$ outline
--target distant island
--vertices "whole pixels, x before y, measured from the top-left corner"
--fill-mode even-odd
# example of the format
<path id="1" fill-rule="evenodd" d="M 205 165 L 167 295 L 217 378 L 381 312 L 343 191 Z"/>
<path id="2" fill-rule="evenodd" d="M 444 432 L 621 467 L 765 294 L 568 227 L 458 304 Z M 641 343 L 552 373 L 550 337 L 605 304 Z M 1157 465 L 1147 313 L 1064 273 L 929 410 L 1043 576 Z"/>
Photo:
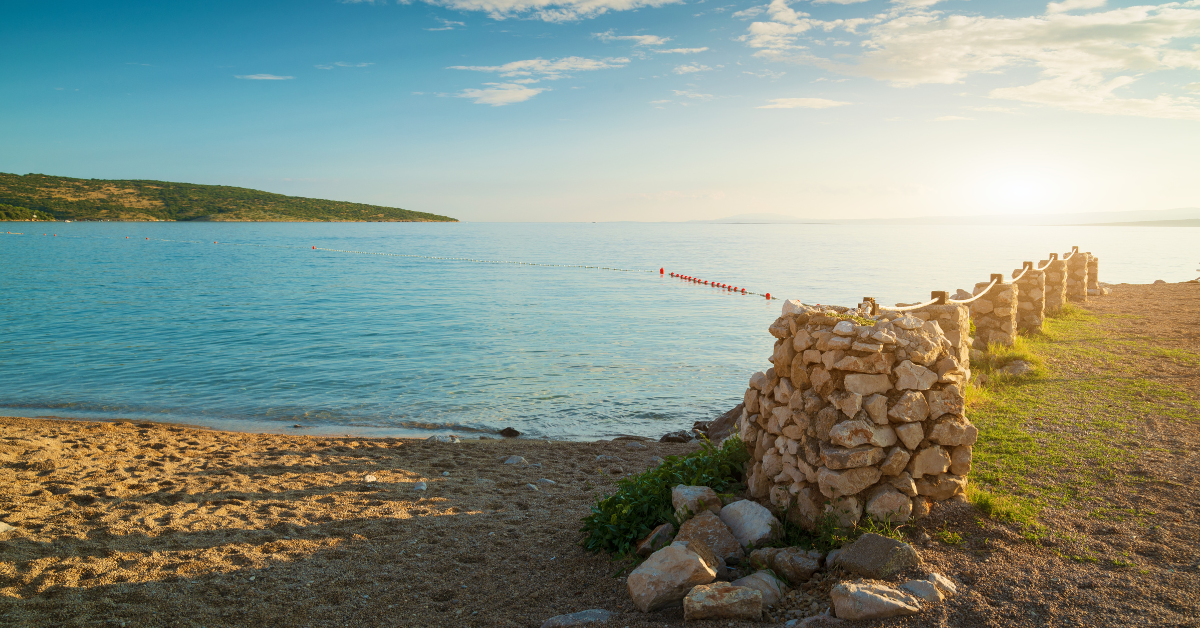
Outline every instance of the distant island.
<path id="1" fill-rule="evenodd" d="M 82 179 L 34 174 L 21 175 L 0 173 L 0 220 L 46 219 L 84 221 L 260 221 L 305 222 L 459 222 L 453 218 L 434 214 L 376 205 L 289 196 L 239 187 L 144 180 L 116 180 Z"/>

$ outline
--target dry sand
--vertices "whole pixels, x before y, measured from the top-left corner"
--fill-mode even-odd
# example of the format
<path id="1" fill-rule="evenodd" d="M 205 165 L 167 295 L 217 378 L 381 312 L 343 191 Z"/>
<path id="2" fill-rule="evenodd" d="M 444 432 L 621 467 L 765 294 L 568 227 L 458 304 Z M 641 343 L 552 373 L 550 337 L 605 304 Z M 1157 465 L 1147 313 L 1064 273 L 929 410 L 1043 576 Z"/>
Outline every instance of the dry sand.
<path id="1" fill-rule="evenodd" d="M 680 626 L 683 613 L 677 608 L 646 615 L 634 610 L 618 572 L 627 566 L 579 548 L 579 523 L 599 492 L 613 492 L 615 478 L 645 469 L 658 457 L 689 452 L 695 445 L 648 443 L 636 450 L 626 441 L 586 443 L 504 440 L 431 443 L 415 440 L 256 435 L 164 425 L 0 418 L 0 519 L 15 528 L 0 534 L 0 626 L 537 626 L 553 615 L 597 607 L 622 612 L 610 627 Z M 1136 551 L 1137 569 L 1068 560 L 1052 546 L 1030 544 L 1008 527 L 984 521 L 969 504 L 945 504 L 907 531 L 913 536 L 945 530 L 959 532 L 969 541 L 955 547 L 936 542 L 918 547 L 928 565 L 965 583 L 964 595 L 907 619 L 844 623 L 840 626 L 1197 626 L 1200 485 L 1196 421 L 1158 427 L 1172 439 L 1164 453 L 1178 473 L 1112 489 L 1128 502 L 1153 505 L 1160 515 L 1151 527 L 1143 521 L 1117 525 L 1066 512 L 1047 513 L 1053 523 Z M 1136 318 L 1140 325 L 1192 326 L 1177 334 L 1194 351 L 1198 287 L 1133 287 L 1094 306 Z M 1193 404 L 1200 403 L 1200 368 L 1184 366 L 1162 374 L 1187 389 Z M 500 457 L 522 455 L 531 465 L 504 465 Z M 696 626 L 757 625 L 697 621 Z M 1146 299 L 1160 299 L 1161 306 L 1146 310 Z M 428 492 L 414 491 L 416 482 L 427 482 Z M 599 454 L 620 459 L 598 463 Z"/>

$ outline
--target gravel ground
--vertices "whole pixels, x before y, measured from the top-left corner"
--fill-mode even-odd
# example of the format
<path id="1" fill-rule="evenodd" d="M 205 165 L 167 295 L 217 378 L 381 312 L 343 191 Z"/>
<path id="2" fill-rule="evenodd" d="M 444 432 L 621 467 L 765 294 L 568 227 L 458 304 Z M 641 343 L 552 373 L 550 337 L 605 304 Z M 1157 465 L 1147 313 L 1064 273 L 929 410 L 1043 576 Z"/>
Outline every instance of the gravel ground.
<path id="1" fill-rule="evenodd" d="M 516 439 L 434 444 L 417 440 L 258 435 L 129 422 L 99 423 L 0 417 L 0 519 L 15 528 L 0 534 L 0 626 L 537 626 L 553 615 L 598 607 L 619 612 L 611 627 L 673 626 L 683 624 L 679 608 L 643 615 L 632 608 L 621 573 L 629 566 L 578 547 L 580 520 L 599 493 L 613 491 L 616 477 L 642 471 L 664 456 L 689 452 L 695 445 L 617 442 L 573 443 Z M 1119 441 L 1137 454 L 1114 461 L 1114 481 L 1091 488 L 1088 505 L 1049 506 L 1042 515 L 1051 533 L 1035 543 L 1014 527 L 987 520 L 970 504 L 938 505 L 929 518 L 905 528 L 928 566 L 965 584 L 959 596 L 910 618 L 844 623 L 840 626 L 1199 626 L 1200 411 L 1200 285 L 1116 286 L 1114 294 L 1087 304 L 1111 339 L 1134 339 L 1123 359 L 1091 360 L 1089 352 L 1047 366 L 1067 378 L 1122 377 L 1132 372 L 1172 386 L 1171 411 L 1145 410 L 1137 434 Z M 1045 414 L 1077 412 L 1066 398 Z M 505 465 L 501 457 L 520 455 L 530 464 Z M 1172 350 L 1155 354 L 1138 348 L 1147 343 Z M 696 626 L 758 625 L 714 620 Z M 1145 408 L 1164 408 L 1162 400 L 1146 399 Z"/>

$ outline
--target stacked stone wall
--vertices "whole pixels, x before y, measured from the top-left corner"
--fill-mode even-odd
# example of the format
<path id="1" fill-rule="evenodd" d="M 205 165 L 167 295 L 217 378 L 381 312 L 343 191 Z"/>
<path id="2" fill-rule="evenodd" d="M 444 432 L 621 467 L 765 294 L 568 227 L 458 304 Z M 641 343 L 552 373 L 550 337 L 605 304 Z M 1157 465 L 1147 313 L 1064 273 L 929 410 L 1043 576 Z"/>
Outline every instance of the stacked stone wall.
<path id="1" fill-rule="evenodd" d="M 1088 252 L 1088 268 L 1087 294 L 1090 296 L 1099 296 L 1103 293 L 1098 280 L 1098 258 Z"/>
<path id="2" fill-rule="evenodd" d="M 1067 263 L 1059 258 L 1057 254 L 1050 254 L 1049 259 L 1042 261 L 1039 265 L 1043 267 L 1045 275 L 1044 309 L 1045 313 L 1052 313 L 1061 309 L 1067 303 L 1066 289 Z"/>
<path id="3" fill-rule="evenodd" d="M 1013 277 L 1018 279 L 1014 282 L 1017 296 L 1017 315 L 1016 322 L 1018 331 L 1026 331 L 1041 330 L 1044 321 L 1046 282 L 1045 271 L 1037 269 L 1032 262 L 1025 262 L 1024 267 L 1013 271 Z"/>
<path id="4" fill-rule="evenodd" d="M 866 513 L 879 520 L 901 522 L 928 512 L 929 500 L 945 500 L 964 492 L 977 430 L 965 417 L 963 391 L 969 376 L 966 306 L 932 305 L 913 312 L 873 312 L 869 302 L 853 309 L 827 306 L 809 307 L 790 300 L 770 330 L 776 341 L 770 370 L 753 374 L 744 397 L 745 406 L 738 422 L 739 435 L 753 453 L 748 475 L 749 490 L 755 499 L 768 499 L 794 522 L 811 529 L 829 512 L 843 525 L 851 525 Z"/>
<path id="5" fill-rule="evenodd" d="M 971 318 L 975 321 L 976 334 L 974 340 L 974 348 L 985 351 L 990 343 L 997 343 L 1006 346 L 1014 345 L 1017 332 L 1017 287 L 1013 284 L 1003 282 L 1003 275 L 992 275 L 994 282 L 984 282 L 976 284 L 974 294 L 980 296 L 970 306 Z"/>
<path id="6" fill-rule="evenodd" d="M 1067 263 L 1066 289 L 1068 300 L 1077 302 L 1086 302 L 1088 295 L 1088 254 L 1080 251 L 1076 248 Z"/>

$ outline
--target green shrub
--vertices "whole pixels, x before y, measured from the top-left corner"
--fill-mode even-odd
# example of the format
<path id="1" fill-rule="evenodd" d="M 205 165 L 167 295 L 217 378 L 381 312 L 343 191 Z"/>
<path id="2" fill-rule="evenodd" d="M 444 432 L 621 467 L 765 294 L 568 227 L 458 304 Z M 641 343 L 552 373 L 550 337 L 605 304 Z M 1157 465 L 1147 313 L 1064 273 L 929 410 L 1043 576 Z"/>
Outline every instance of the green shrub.
<path id="1" fill-rule="evenodd" d="M 591 552 L 604 551 L 612 554 L 625 555 L 632 553 L 637 543 L 659 525 L 669 522 L 678 525 L 671 504 L 671 489 L 678 485 L 709 486 L 719 493 L 740 491 L 744 464 L 750 458 L 746 448 L 738 436 L 733 436 L 719 449 L 706 439 L 700 450 L 683 456 L 670 456 L 659 465 L 640 474 L 619 481 L 616 494 L 598 498 L 589 515 L 583 519 L 584 526 L 581 530 L 585 536 L 581 544 Z"/>

